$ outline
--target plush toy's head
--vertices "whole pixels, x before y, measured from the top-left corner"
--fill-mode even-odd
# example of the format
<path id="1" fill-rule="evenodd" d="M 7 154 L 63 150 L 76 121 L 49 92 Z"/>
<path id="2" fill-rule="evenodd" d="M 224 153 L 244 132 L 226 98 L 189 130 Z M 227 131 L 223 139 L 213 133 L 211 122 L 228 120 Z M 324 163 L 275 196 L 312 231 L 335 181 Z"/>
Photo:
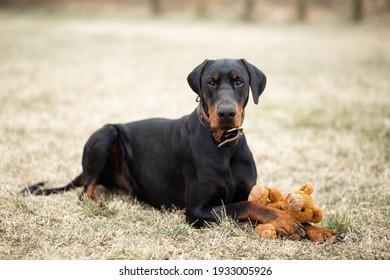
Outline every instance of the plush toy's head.
<path id="1" fill-rule="evenodd" d="M 288 194 L 286 198 L 287 203 L 289 206 L 286 211 L 286 212 L 294 217 L 298 221 L 302 223 L 306 223 L 310 222 L 313 223 L 317 223 L 321 221 L 323 217 L 322 210 L 314 206 L 314 201 L 311 195 L 314 189 L 312 185 L 306 184 L 299 188 L 299 190 L 294 191 Z"/>

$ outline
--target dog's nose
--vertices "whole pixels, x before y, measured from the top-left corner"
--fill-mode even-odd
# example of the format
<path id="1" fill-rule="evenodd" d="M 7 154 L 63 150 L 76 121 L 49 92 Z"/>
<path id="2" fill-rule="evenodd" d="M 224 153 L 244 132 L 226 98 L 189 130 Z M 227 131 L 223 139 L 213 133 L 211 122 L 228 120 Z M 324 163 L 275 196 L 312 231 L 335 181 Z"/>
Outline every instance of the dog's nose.
<path id="1" fill-rule="evenodd" d="M 218 118 L 222 121 L 229 121 L 233 120 L 236 115 L 236 109 L 234 106 L 228 105 L 222 105 L 224 106 L 219 106 L 217 112 Z"/>

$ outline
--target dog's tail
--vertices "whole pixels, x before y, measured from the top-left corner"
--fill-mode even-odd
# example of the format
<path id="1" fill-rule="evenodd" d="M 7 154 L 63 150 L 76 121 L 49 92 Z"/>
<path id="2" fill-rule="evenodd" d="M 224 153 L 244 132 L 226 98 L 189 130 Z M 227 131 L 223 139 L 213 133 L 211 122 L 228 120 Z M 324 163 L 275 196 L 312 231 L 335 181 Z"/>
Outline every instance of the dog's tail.
<path id="1" fill-rule="evenodd" d="M 23 189 L 21 193 L 25 194 L 40 195 L 45 195 L 43 196 L 54 194 L 62 193 L 73 189 L 82 186 L 84 180 L 82 174 L 78 176 L 65 186 L 57 188 L 42 188 L 45 184 L 44 182 L 40 182 L 29 186 L 27 188 Z"/>

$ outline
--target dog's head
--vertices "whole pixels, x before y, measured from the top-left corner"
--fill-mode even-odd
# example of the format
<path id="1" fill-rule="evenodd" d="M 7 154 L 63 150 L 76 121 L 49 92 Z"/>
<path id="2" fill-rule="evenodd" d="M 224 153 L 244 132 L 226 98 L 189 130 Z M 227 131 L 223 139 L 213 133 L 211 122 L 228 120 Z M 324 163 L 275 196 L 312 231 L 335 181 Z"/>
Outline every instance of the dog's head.
<path id="1" fill-rule="evenodd" d="M 188 75 L 187 80 L 193 91 L 198 94 L 203 109 L 209 120 L 211 128 L 215 130 L 227 130 L 241 126 L 244 119 L 244 109 L 248 101 L 250 87 L 254 101 L 257 105 L 258 100 L 266 85 L 266 76 L 257 68 L 243 59 L 219 59 L 217 60 L 206 60 L 198 66 Z"/>

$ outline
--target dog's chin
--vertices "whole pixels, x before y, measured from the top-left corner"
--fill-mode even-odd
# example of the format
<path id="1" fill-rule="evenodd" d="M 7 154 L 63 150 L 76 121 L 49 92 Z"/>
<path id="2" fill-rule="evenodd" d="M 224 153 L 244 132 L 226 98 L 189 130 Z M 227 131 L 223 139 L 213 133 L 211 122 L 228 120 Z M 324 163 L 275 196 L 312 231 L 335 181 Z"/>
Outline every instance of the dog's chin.
<path id="1" fill-rule="evenodd" d="M 235 128 L 234 126 L 230 125 L 219 125 L 215 126 L 211 126 L 211 129 L 215 131 L 223 130 L 224 131 L 228 131 Z"/>

